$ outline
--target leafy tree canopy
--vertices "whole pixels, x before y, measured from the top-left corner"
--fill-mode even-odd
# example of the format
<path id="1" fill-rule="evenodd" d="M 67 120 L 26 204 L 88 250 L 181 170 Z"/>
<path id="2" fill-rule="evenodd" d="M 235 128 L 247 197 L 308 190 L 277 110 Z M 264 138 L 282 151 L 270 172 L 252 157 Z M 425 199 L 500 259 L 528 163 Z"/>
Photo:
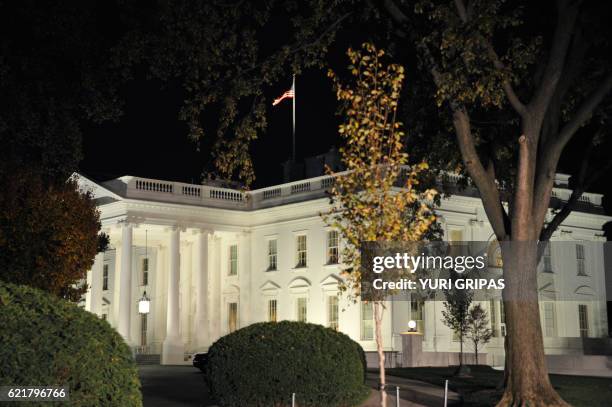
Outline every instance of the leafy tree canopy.
<path id="1" fill-rule="evenodd" d="M 76 181 L 72 180 L 68 182 L 50 186 L 43 181 L 43 176 L 33 171 L 24 171 L 12 169 L 3 171 L 0 180 L 0 186 L 3 192 L 0 197 L 0 279 L 8 282 L 32 286 L 73 301 L 78 301 L 88 288 L 84 282 L 87 270 L 92 267 L 95 254 L 104 250 L 108 242 L 106 235 L 98 236 L 100 225 L 98 211 L 90 195 L 78 191 Z"/>

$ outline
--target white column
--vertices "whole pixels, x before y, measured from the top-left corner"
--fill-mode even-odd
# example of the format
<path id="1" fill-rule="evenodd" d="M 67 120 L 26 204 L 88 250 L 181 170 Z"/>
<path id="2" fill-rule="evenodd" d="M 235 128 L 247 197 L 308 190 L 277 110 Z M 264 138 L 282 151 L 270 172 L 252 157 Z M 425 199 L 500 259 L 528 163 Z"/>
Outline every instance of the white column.
<path id="1" fill-rule="evenodd" d="M 90 306 L 89 310 L 96 315 L 100 316 L 101 312 L 103 275 L 104 255 L 103 252 L 97 254 L 93 265 L 91 271 L 90 296 Z"/>
<path id="2" fill-rule="evenodd" d="M 196 298 L 195 343 L 198 349 L 204 348 L 210 345 L 210 341 L 208 321 L 208 290 L 209 278 L 208 274 L 209 250 L 209 231 L 198 231 L 196 234 L 194 271 L 196 275 L 196 288 L 195 292 Z"/>
<path id="3" fill-rule="evenodd" d="M 128 223 L 123 223 L 122 228 L 121 257 L 120 281 L 118 286 L 119 292 L 118 324 L 117 329 L 127 343 L 131 346 L 130 330 L 131 324 L 132 298 L 132 244 L 133 232 L 132 225 Z"/>
<path id="4" fill-rule="evenodd" d="M 169 250 L 168 289 L 166 329 L 166 337 L 163 343 L 162 356 L 162 364 L 180 364 L 184 363 L 184 345 L 180 336 L 179 327 L 179 293 L 180 271 L 180 231 L 178 227 L 170 229 Z"/>

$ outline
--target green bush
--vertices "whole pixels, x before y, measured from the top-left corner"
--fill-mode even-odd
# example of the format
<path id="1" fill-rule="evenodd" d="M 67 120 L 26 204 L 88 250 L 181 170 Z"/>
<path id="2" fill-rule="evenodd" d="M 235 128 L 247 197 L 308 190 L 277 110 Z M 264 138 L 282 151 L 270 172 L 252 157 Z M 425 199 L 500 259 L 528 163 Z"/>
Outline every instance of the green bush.
<path id="1" fill-rule="evenodd" d="M 129 348 L 117 332 L 105 321 L 71 303 L 36 289 L 0 282 L 0 385 L 31 386 L 68 386 L 71 406 L 142 406 L 138 374 Z M 50 405 L 41 401 L 40 406 Z"/>
<path id="2" fill-rule="evenodd" d="M 370 392 L 364 383 L 365 371 L 365 356 L 360 345 L 345 335 L 319 325 L 285 321 L 277 323 L 259 323 L 251 325 L 219 339 L 209 350 L 206 373 L 212 395 L 224 407 L 253 406 L 290 406 L 291 393 L 296 393 L 297 404 L 302 407 L 309 406 L 325 407 L 358 405 Z"/>

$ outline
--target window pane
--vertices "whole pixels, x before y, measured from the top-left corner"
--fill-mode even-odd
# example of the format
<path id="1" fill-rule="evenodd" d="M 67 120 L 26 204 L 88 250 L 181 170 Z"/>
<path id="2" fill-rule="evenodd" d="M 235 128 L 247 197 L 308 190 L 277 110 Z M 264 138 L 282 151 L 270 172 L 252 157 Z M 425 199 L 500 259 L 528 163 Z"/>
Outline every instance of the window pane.
<path id="1" fill-rule="evenodd" d="M 228 306 L 228 329 L 230 333 L 235 331 L 237 329 L 238 323 L 238 304 L 236 303 L 229 303 Z"/>
<path id="2" fill-rule="evenodd" d="M 546 337 L 551 337 L 555 336 L 555 320 L 554 303 L 550 302 L 545 302 L 544 305 L 544 333 Z"/>
<path id="3" fill-rule="evenodd" d="M 307 266 L 307 235 L 299 235 L 296 239 L 296 268 L 303 267 Z"/>
<path id="4" fill-rule="evenodd" d="M 579 317 L 579 333 L 581 337 L 588 337 L 589 333 L 588 317 L 588 313 L 587 306 L 583 304 L 579 304 L 581 305 L 578 305 Z"/>
<path id="5" fill-rule="evenodd" d="M 140 345 L 142 346 L 146 346 L 147 344 L 147 314 L 141 314 L 141 338 Z"/>
<path id="6" fill-rule="evenodd" d="M 362 321 L 361 326 L 361 340 L 374 340 L 374 325 L 373 310 L 372 303 L 368 302 L 368 303 L 362 301 L 361 312 Z"/>
<path id="7" fill-rule="evenodd" d="M 228 274 L 231 276 L 237 275 L 238 269 L 238 246 L 236 245 L 232 245 L 230 246 L 229 255 L 229 269 Z"/>
<path id="8" fill-rule="evenodd" d="M 338 331 L 338 296 L 328 296 L 328 327 Z"/>
<path id="9" fill-rule="evenodd" d="M 269 300 L 268 303 L 268 321 L 271 322 L 277 322 L 277 300 L 273 299 L 275 300 Z"/>
<path id="10" fill-rule="evenodd" d="M 337 264 L 339 261 L 339 235 L 337 231 L 329 231 L 327 234 L 327 264 Z"/>
<path id="11" fill-rule="evenodd" d="M 299 297 L 301 298 L 297 298 L 297 303 L 296 301 L 297 308 L 296 312 L 297 314 L 297 318 L 296 318 L 298 322 L 307 322 L 307 298 L 303 297 Z"/>
<path id="12" fill-rule="evenodd" d="M 277 268 L 277 239 L 273 239 L 268 241 L 268 270 L 276 270 Z"/>
<path id="13" fill-rule="evenodd" d="M 103 267 L 103 290 L 108 290 L 108 275 L 109 269 L 108 264 L 104 264 Z"/>
<path id="14" fill-rule="evenodd" d="M 496 300 L 491 299 L 489 303 L 490 325 L 491 325 L 492 337 L 497 337 L 499 336 L 499 332 L 497 324 L 497 323 Z"/>

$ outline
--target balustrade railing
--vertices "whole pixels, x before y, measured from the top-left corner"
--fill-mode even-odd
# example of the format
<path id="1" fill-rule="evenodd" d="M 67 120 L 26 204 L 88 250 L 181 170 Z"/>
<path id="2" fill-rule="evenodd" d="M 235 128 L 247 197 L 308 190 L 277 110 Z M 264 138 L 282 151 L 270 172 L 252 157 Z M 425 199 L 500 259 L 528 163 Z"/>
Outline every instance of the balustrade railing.
<path id="1" fill-rule="evenodd" d="M 339 173 L 333 176 L 327 175 L 251 191 L 242 191 L 234 189 L 205 185 L 198 185 L 149 179 L 126 177 L 121 179 L 127 184 L 127 196 L 136 198 L 143 197 L 149 197 L 159 193 L 169 196 L 176 197 L 175 201 L 193 204 L 209 204 L 215 206 L 221 205 L 225 202 L 234 207 L 253 208 L 270 206 L 285 202 L 294 202 L 313 197 L 323 196 L 333 185 L 336 177 L 345 173 Z M 456 193 L 454 186 L 462 183 L 463 175 L 448 172 L 440 175 L 438 181 L 440 188 L 450 188 L 447 192 Z M 578 199 L 581 206 L 601 207 L 601 195 L 585 193 Z M 564 188 L 555 188 L 552 192 L 552 198 L 565 202 L 571 194 L 571 190 Z M 410 168 L 406 166 L 400 171 L 400 178 L 409 175 Z"/>

